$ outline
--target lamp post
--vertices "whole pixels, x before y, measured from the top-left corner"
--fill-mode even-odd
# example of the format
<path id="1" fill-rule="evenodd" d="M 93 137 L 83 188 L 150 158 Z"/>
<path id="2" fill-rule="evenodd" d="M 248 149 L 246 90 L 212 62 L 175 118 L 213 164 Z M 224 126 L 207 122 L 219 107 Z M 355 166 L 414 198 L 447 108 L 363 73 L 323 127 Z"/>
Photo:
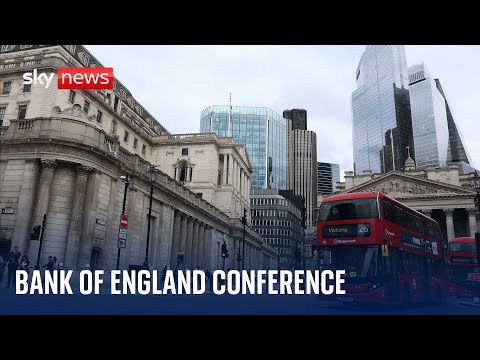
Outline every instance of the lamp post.
<path id="1" fill-rule="evenodd" d="M 122 207 L 122 211 L 121 216 L 125 215 L 125 209 L 126 205 L 127 193 L 130 183 L 130 179 L 127 173 L 127 176 L 122 176 L 120 177 L 125 184 L 124 193 L 123 203 Z M 116 270 L 119 270 L 119 265 L 121 252 L 121 248 L 122 247 L 118 246 L 117 257 L 116 266 Z"/>
<path id="2" fill-rule="evenodd" d="M 246 269 L 245 268 L 245 250 L 246 234 L 246 230 L 247 214 L 247 210 L 248 209 L 244 208 L 244 213 L 242 218 L 243 228 L 243 235 L 242 254 L 242 270 Z"/>
<path id="3" fill-rule="evenodd" d="M 153 194 L 153 186 L 156 180 L 157 175 L 159 171 L 155 166 L 156 165 L 151 165 L 149 166 L 148 175 L 150 183 L 150 191 L 149 208 L 148 219 L 147 234 L 146 247 L 145 254 L 144 267 L 148 269 L 149 265 L 148 260 L 149 245 L 150 237 L 151 215 L 152 208 Z"/>

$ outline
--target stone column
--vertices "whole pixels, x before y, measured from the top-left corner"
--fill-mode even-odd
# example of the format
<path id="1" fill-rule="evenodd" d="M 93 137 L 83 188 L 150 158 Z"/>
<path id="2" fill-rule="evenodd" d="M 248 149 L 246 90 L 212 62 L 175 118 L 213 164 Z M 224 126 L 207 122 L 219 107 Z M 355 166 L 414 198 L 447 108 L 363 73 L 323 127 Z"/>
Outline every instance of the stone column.
<path id="1" fill-rule="evenodd" d="M 187 226 L 186 245 L 185 254 L 186 264 L 190 267 L 188 268 L 192 269 L 196 266 L 192 264 L 192 258 L 193 232 L 193 228 L 194 220 L 191 216 L 190 218 L 189 216 Z"/>
<path id="2" fill-rule="evenodd" d="M 231 183 L 234 189 L 236 189 L 236 162 L 233 156 L 230 157 L 230 158 L 232 162 L 232 181 Z"/>
<path id="3" fill-rule="evenodd" d="M 42 225 L 43 215 L 47 213 L 52 182 L 55 169 L 58 163 L 54 160 L 41 160 L 41 171 L 40 178 L 38 186 L 37 195 L 37 200 L 34 214 L 32 222 L 31 229 L 33 226 Z M 30 241 L 30 243 L 28 255 L 32 262 L 32 263 L 36 264 L 36 261 L 39 248 L 39 241 Z"/>
<path id="4" fill-rule="evenodd" d="M 453 209 L 444 209 L 444 210 L 446 217 L 447 238 L 449 240 L 455 238 L 454 226 L 453 221 Z"/>
<path id="5" fill-rule="evenodd" d="M 185 254 L 186 244 L 187 226 L 188 216 L 185 214 L 183 214 L 181 220 L 180 235 L 179 252 Z"/>
<path id="6" fill-rule="evenodd" d="M 423 214 L 431 218 L 432 214 L 432 209 L 424 209 L 426 210 L 422 210 Z"/>
<path id="7" fill-rule="evenodd" d="M 198 265 L 197 256 L 198 249 L 197 248 L 198 243 L 199 225 L 199 221 L 196 219 L 194 219 L 193 224 L 192 244 L 191 245 L 191 257 L 190 259 L 192 268 L 194 268 Z"/>
<path id="8" fill-rule="evenodd" d="M 241 198 L 243 195 L 243 187 L 244 183 L 243 178 L 243 171 L 241 167 L 239 165 L 239 193 Z"/>
<path id="9" fill-rule="evenodd" d="M 468 218 L 470 234 L 471 237 L 475 237 L 475 233 L 477 232 L 477 218 L 478 210 L 471 208 L 467 209 L 468 214 Z"/>
<path id="10" fill-rule="evenodd" d="M 212 237 L 211 234 L 211 227 L 205 224 L 205 228 L 203 242 L 203 246 L 201 262 L 201 266 L 203 269 L 207 269 L 210 265 L 210 255 L 209 251 L 211 248 Z"/>
<path id="11" fill-rule="evenodd" d="M 244 182 L 243 180 L 244 187 L 243 191 L 244 195 L 244 197 L 247 201 L 248 197 L 248 189 L 247 185 L 248 183 L 248 178 L 246 172 L 244 172 Z"/>
<path id="12" fill-rule="evenodd" d="M 171 253 L 173 236 L 174 218 L 174 212 L 171 206 L 162 203 L 162 209 L 160 223 L 160 237 L 159 241 L 160 245 L 159 258 L 159 266 L 161 270 L 166 266 L 171 264 Z"/>
<path id="13" fill-rule="evenodd" d="M 29 226 L 32 218 L 32 211 L 34 203 L 35 189 L 38 178 L 38 166 L 35 162 L 35 159 L 31 159 L 26 159 L 18 202 L 16 213 L 15 224 L 12 237 L 12 246 L 19 246 L 19 251 L 23 254 L 27 254 L 27 247 L 30 241 L 27 241 L 34 226 Z"/>
<path id="14" fill-rule="evenodd" d="M 97 264 L 97 269 L 105 268 L 102 265 L 106 264 L 105 260 L 108 260 L 108 256 L 106 256 L 107 250 L 105 247 L 106 239 L 102 243 L 94 242 L 93 238 L 95 231 L 95 224 L 97 212 L 97 204 L 99 197 L 104 195 L 99 194 L 100 181 L 101 173 L 92 170 L 87 178 L 84 202 L 85 203 L 81 231 L 81 236 L 79 242 L 79 252 L 78 261 L 82 265 L 90 263 L 92 247 L 97 246 L 103 248 L 102 257 Z M 59 262 L 63 262 L 63 259 L 58 259 Z"/>
<path id="15" fill-rule="evenodd" d="M 72 204 L 72 208 L 66 250 L 65 261 L 64 265 L 67 267 L 85 266 L 87 264 L 80 264 L 80 258 L 78 257 L 79 243 L 81 232 L 84 208 L 84 203 L 87 179 L 88 175 L 92 168 L 80 164 L 75 167 L 76 174 L 77 174 L 73 197 Z"/>
<path id="16" fill-rule="evenodd" d="M 228 155 L 228 184 L 233 185 L 232 181 L 233 175 L 233 157 L 230 155 Z"/>
<path id="17" fill-rule="evenodd" d="M 205 224 L 201 223 L 199 227 L 198 240 L 196 247 L 196 255 L 197 253 L 196 260 L 197 264 L 194 266 L 198 266 L 197 265 L 201 268 L 203 268 L 203 249 L 205 230 Z"/>
<path id="18" fill-rule="evenodd" d="M 224 154 L 223 157 L 223 166 L 222 183 L 223 185 L 227 184 L 227 154 Z"/>
<path id="19" fill-rule="evenodd" d="M 171 258 L 170 265 L 171 269 L 176 269 L 177 265 L 177 255 L 179 251 L 180 247 L 180 235 L 181 217 L 182 213 L 178 210 L 175 210 L 174 215 L 174 224 L 172 241 L 171 254 Z"/>

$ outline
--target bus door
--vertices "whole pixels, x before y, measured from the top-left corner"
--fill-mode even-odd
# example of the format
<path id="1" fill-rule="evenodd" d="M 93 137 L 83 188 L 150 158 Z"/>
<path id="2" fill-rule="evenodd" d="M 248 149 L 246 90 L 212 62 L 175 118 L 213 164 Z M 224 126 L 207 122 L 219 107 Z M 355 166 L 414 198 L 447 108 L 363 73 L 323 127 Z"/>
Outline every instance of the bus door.
<path id="1" fill-rule="evenodd" d="M 430 258 L 425 257 L 423 260 L 423 268 L 424 266 L 423 275 L 423 293 L 424 301 L 428 303 L 431 299 L 431 295 L 430 293 L 431 291 L 430 286 L 432 273 L 431 275 L 431 262 Z"/>
<path id="2" fill-rule="evenodd" d="M 399 298 L 399 288 L 397 256 L 397 251 L 393 247 L 389 247 L 388 256 L 382 256 L 383 260 L 384 278 L 386 290 L 389 297 L 389 302 L 397 302 Z"/>

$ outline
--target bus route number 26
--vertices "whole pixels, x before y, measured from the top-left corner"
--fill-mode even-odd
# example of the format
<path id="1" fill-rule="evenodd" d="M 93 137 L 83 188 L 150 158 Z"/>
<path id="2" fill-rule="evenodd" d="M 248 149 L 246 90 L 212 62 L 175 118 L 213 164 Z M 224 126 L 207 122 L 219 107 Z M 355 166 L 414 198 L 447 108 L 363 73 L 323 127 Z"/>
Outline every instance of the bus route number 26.
<path id="1" fill-rule="evenodd" d="M 359 224 L 358 229 L 358 233 L 367 233 L 369 232 L 369 228 L 368 224 Z"/>

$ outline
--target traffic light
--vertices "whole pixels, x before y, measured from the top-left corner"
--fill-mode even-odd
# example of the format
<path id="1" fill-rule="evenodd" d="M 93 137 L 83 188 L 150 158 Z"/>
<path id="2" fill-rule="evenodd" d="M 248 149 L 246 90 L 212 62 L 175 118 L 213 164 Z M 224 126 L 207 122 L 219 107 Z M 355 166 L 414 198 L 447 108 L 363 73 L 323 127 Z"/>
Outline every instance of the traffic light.
<path id="1" fill-rule="evenodd" d="M 40 225 L 32 227 L 34 228 L 30 236 L 30 240 L 39 240 L 40 236 L 41 227 Z"/>
<path id="2" fill-rule="evenodd" d="M 229 256 L 229 252 L 227 248 L 225 241 L 222 245 L 221 252 L 221 256 L 224 258 L 228 258 Z"/>
<path id="3" fill-rule="evenodd" d="M 478 263 L 480 263 L 480 232 L 476 232 L 475 235 L 476 248 L 476 252 Z"/>

